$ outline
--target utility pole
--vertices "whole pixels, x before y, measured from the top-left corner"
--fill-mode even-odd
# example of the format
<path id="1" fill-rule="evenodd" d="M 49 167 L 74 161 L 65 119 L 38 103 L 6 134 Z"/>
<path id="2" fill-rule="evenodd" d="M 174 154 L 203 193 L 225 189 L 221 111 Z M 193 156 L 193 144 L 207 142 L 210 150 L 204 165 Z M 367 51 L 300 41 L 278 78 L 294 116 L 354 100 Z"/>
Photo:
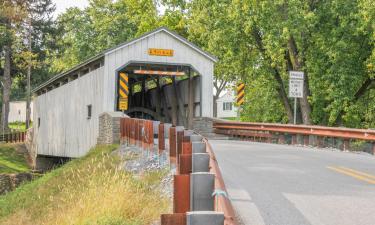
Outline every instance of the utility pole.
<path id="1" fill-rule="evenodd" d="M 30 15 L 28 27 L 28 46 L 29 56 L 28 60 L 27 77 L 27 92 L 26 111 L 26 129 L 28 129 L 30 127 L 31 115 L 30 100 L 31 102 L 31 69 L 32 65 L 31 60 L 32 54 L 31 56 L 32 48 L 32 42 L 31 44 L 32 38 L 32 34 L 31 29 L 32 31 L 31 20 L 31 15 Z"/>

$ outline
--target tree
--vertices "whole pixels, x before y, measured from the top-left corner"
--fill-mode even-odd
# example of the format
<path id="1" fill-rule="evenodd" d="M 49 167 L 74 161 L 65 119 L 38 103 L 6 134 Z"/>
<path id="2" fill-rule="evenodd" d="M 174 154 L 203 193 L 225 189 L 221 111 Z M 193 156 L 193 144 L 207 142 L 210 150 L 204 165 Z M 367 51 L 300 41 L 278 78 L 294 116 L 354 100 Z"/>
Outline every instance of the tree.
<path id="1" fill-rule="evenodd" d="M 16 42 L 14 39 L 17 37 L 16 33 L 19 26 L 21 22 L 25 15 L 25 10 L 23 1 L 16 1 L 8 0 L 1 2 L 0 13 L 0 25 L 2 34 L 1 36 L 2 50 L 4 57 L 4 69 L 2 83 L 3 92 L 2 105 L 2 114 L 1 121 L 3 129 L 3 132 L 9 129 L 8 125 L 9 105 L 11 91 L 12 79 L 12 65 L 13 53 Z"/>

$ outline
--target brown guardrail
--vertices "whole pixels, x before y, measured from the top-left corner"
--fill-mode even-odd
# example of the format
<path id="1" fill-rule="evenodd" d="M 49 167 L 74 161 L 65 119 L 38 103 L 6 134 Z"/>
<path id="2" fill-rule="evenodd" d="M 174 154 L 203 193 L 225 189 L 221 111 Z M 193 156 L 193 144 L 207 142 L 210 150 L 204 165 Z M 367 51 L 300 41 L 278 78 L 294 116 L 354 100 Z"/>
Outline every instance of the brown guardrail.
<path id="1" fill-rule="evenodd" d="M 260 123 L 240 122 L 220 120 L 215 120 L 213 124 L 216 133 L 234 136 L 252 137 L 262 139 L 266 139 L 269 143 L 271 139 L 279 139 L 278 143 L 284 143 L 285 141 L 283 135 L 288 134 L 292 135 L 292 144 L 296 144 L 296 135 L 304 136 L 303 145 L 314 145 L 321 146 L 321 137 L 338 138 L 343 139 L 343 149 L 348 148 L 349 140 L 363 140 L 371 143 L 375 143 L 375 130 L 367 129 L 358 129 L 335 127 L 314 126 L 285 124 L 265 123 Z M 317 138 L 316 143 L 311 143 L 309 137 L 311 136 L 316 136 Z M 373 144 L 372 153 L 375 153 L 375 145 Z"/>
<path id="2" fill-rule="evenodd" d="M 224 196 L 218 195 L 216 196 L 217 200 L 216 211 L 220 211 L 224 213 L 224 225 L 237 225 L 237 223 L 234 209 L 228 196 Z M 215 174 L 215 189 L 217 190 L 221 190 L 227 193 L 227 190 L 220 170 L 213 150 L 207 139 L 203 139 L 206 144 L 206 149 L 208 153 L 210 156 L 210 168 L 211 172 Z"/>
<path id="3" fill-rule="evenodd" d="M 200 143 L 204 146 L 201 153 L 206 154 L 209 161 L 206 165 L 207 171 L 201 171 L 208 178 L 212 178 L 212 187 L 214 190 L 207 189 L 203 191 L 203 195 L 210 193 L 206 203 L 211 206 L 204 206 L 211 209 L 214 205 L 214 211 L 218 212 L 220 217 L 224 214 L 224 225 L 237 225 L 234 211 L 227 193 L 223 179 L 213 151 L 208 141 L 191 130 L 187 130 L 182 127 L 168 126 L 162 123 L 156 125 L 150 120 L 131 118 L 122 118 L 120 121 L 120 137 L 121 143 L 139 147 L 143 150 L 153 152 L 153 154 L 161 156 L 161 154 L 166 153 L 167 160 L 173 172 L 173 213 L 161 214 L 161 225 L 186 225 L 188 213 L 200 211 L 193 207 L 193 195 L 195 192 L 194 185 L 201 185 L 201 183 L 195 183 L 191 180 L 192 176 L 196 175 L 201 173 L 194 173 L 192 168 L 193 158 L 193 143 Z M 154 125 L 157 130 L 158 147 L 154 147 L 154 137 L 155 139 Z M 166 150 L 165 141 L 170 142 Z"/>

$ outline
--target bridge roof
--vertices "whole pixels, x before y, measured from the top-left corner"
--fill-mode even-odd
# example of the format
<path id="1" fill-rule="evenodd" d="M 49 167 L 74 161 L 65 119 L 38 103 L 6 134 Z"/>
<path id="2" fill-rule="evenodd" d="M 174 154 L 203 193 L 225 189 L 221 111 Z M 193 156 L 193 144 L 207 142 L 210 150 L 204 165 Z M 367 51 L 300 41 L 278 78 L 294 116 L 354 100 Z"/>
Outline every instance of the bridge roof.
<path id="1" fill-rule="evenodd" d="M 120 44 L 112 48 L 106 50 L 88 59 L 68 70 L 54 76 L 31 91 L 34 93 L 37 92 L 53 83 L 58 80 L 68 75 L 73 74 L 82 68 L 89 64 L 104 58 L 105 55 L 109 54 L 118 49 L 127 46 L 134 44 L 150 36 L 160 32 L 165 32 L 183 43 L 201 54 L 213 62 L 215 63 L 219 60 L 215 56 L 206 51 L 205 51 L 193 43 L 189 41 L 185 38 L 175 32 L 172 31 L 165 27 L 161 27 L 146 33 L 137 38 L 131 40 Z"/>

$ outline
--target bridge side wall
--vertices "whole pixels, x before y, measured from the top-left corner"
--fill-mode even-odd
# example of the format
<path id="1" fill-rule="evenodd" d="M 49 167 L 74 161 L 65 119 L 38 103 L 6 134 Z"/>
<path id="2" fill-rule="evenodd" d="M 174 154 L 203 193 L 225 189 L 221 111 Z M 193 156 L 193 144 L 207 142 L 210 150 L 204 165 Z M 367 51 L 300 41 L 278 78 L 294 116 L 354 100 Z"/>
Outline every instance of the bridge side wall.
<path id="1" fill-rule="evenodd" d="M 39 96 L 34 99 L 34 143 L 36 143 L 36 151 L 38 155 L 45 155 L 65 157 L 79 157 L 84 155 L 91 147 L 95 146 L 98 137 L 99 121 L 99 114 L 103 112 L 103 84 L 104 68 L 101 67 L 68 83 Z M 88 118 L 88 105 L 92 104 L 92 113 L 91 118 Z"/>

